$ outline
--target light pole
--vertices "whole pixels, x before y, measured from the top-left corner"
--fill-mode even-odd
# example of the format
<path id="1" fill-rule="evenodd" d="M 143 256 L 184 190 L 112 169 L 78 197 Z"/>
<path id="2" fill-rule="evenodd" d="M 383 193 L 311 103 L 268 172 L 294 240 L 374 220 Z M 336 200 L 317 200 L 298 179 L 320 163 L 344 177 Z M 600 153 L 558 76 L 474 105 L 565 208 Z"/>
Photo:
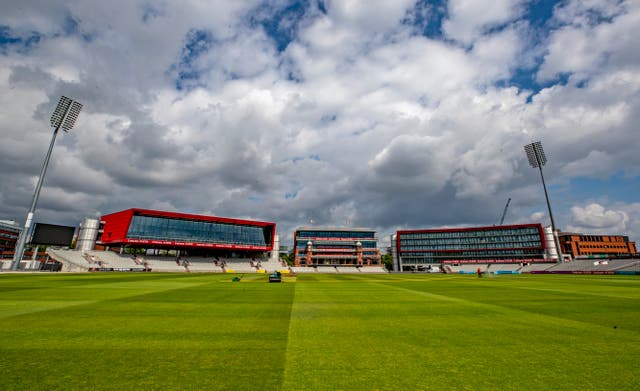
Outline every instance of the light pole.
<path id="1" fill-rule="evenodd" d="M 562 253 L 559 242 L 559 240 L 555 225 L 549 198 L 543 174 L 542 167 L 547 161 L 541 142 L 539 141 L 523 146 L 527 155 L 529 163 L 533 168 L 539 168 L 544 191 L 548 208 L 551 224 L 554 241 L 558 257 L 558 262 L 563 262 Z"/>
<path id="2" fill-rule="evenodd" d="M 55 142 L 57 134 L 61 127 L 66 133 L 73 127 L 82 108 L 82 104 L 66 97 L 62 96 L 59 101 L 55 110 L 50 119 L 51 126 L 55 128 L 51 140 L 50 145 L 43 164 L 29 211 L 26 218 L 24 227 L 19 236 L 16 246 L 12 264 L 10 270 L 18 270 L 23 256 L 25 244 L 33 218 L 43 181 L 48 165 Z"/>

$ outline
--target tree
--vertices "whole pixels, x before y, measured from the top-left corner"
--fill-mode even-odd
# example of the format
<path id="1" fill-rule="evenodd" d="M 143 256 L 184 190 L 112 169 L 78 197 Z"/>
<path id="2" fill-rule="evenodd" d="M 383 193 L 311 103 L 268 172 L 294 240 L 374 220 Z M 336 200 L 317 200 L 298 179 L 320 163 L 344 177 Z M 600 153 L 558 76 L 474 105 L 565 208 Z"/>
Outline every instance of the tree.
<path id="1" fill-rule="evenodd" d="M 391 254 L 387 253 L 381 256 L 381 262 L 389 272 L 393 270 L 393 262 Z"/>
<path id="2" fill-rule="evenodd" d="M 293 266 L 294 264 L 294 256 L 293 252 L 288 253 L 282 252 L 280 252 L 280 259 L 285 262 L 290 266 Z"/>

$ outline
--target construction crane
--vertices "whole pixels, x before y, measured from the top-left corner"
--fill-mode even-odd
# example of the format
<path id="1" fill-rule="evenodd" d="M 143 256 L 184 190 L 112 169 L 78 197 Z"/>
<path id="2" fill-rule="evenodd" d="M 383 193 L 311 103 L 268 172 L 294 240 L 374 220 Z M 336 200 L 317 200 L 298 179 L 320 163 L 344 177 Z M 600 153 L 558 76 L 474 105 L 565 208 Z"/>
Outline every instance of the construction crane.
<path id="1" fill-rule="evenodd" d="M 509 197 L 504 208 L 500 221 L 498 225 L 501 226 L 503 225 L 506 214 L 511 200 Z"/>

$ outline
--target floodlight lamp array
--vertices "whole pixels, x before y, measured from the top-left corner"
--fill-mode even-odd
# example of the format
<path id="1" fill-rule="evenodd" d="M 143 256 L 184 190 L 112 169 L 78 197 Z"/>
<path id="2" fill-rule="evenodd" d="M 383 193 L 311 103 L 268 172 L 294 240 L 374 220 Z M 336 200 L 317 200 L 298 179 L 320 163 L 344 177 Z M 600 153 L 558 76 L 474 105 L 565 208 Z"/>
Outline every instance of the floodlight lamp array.
<path id="1" fill-rule="evenodd" d="M 82 108 L 82 104 L 75 101 L 73 101 L 65 119 L 62 125 L 63 130 L 68 131 L 73 127 L 75 123 Z"/>
<path id="2" fill-rule="evenodd" d="M 82 108 L 82 104 L 62 95 L 55 110 L 51 117 L 51 126 L 56 128 L 61 127 L 65 131 L 69 131 L 74 125 Z"/>
<path id="3" fill-rule="evenodd" d="M 537 168 L 546 164 L 547 160 L 541 143 L 542 142 L 538 141 L 524 146 L 525 151 L 527 155 L 528 160 L 531 167 Z"/>

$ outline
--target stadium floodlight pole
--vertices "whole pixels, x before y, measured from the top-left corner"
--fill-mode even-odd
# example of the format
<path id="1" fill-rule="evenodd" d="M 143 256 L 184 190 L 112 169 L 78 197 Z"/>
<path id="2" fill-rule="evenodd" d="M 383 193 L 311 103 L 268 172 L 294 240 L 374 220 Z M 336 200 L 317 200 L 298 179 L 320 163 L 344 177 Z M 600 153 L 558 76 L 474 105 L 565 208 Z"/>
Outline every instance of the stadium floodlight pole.
<path id="1" fill-rule="evenodd" d="M 552 211 L 544 177 L 543 175 L 542 166 L 546 164 L 547 160 L 541 143 L 542 142 L 538 141 L 524 146 L 530 166 L 534 168 L 538 168 L 540 173 L 547 204 L 549 213 L 554 241 L 558 257 L 558 262 L 563 262 L 562 253 L 560 246 Z"/>
<path id="2" fill-rule="evenodd" d="M 24 228 L 19 235 L 15 250 L 13 261 L 11 266 L 11 270 L 18 270 L 23 256 L 26 241 L 36 207 L 43 181 L 48 165 L 57 135 L 60 128 L 67 132 L 72 129 L 82 108 L 82 104 L 62 95 L 50 119 L 51 126 L 55 128 L 51 140 L 41 171 L 29 211 L 26 217 Z"/>

